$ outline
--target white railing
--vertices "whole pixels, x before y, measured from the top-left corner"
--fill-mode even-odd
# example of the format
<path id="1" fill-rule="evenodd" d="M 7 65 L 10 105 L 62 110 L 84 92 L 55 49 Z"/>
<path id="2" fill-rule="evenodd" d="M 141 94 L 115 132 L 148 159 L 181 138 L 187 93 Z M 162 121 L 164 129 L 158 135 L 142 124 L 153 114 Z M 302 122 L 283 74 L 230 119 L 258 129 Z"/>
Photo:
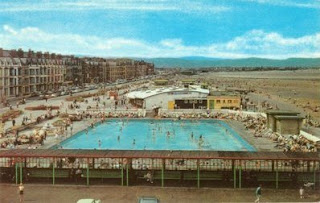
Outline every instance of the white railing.
<path id="1" fill-rule="evenodd" d="M 200 117 L 198 116 L 205 117 L 210 117 L 214 115 L 215 114 L 221 113 L 222 114 L 231 114 L 243 116 L 260 117 L 260 116 L 265 117 L 266 117 L 266 114 L 264 113 L 258 112 L 254 112 L 235 110 L 230 110 L 226 109 L 216 110 L 196 109 L 170 109 L 172 110 L 164 109 L 159 109 L 159 113 L 158 114 L 159 116 L 176 117 L 184 115 L 189 115 L 193 117 Z"/>
<path id="2" fill-rule="evenodd" d="M 145 117 L 146 115 L 146 110 L 142 109 L 128 109 L 130 110 L 122 109 L 102 109 L 104 108 L 97 109 L 91 108 L 93 109 L 87 109 L 86 111 L 90 113 L 106 113 L 104 114 L 108 115 L 110 114 L 115 116 L 120 115 L 128 115 L 130 114 L 135 115 L 139 117 Z"/>

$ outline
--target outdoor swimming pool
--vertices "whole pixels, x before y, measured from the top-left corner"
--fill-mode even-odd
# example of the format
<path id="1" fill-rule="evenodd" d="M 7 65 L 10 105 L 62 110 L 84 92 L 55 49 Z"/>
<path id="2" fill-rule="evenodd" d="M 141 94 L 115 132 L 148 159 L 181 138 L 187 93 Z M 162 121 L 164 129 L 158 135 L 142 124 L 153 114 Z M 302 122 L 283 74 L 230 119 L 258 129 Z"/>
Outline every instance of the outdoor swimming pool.
<path id="1" fill-rule="evenodd" d="M 111 119 L 113 120 L 108 120 L 101 124 L 96 125 L 93 129 L 89 128 L 87 134 L 85 130 L 78 133 L 68 139 L 61 142 L 59 147 L 66 149 L 101 149 L 124 150 L 203 150 L 226 151 L 256 151 L 255 148 L 238 135 L 233 129 L 224 122 L 219 120 L 164 120 L 142 119 Z"/>

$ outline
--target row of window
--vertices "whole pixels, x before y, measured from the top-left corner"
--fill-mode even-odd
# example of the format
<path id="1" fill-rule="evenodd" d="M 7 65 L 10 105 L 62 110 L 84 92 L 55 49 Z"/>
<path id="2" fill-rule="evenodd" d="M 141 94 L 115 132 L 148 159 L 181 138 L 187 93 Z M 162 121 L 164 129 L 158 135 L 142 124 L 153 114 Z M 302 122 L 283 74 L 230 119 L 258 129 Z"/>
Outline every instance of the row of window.
<path id="1" fill-rule="evenodd" d="M 192 103 L 197 104 L 197 103 L 202 104 L 203 102 L 203 100 L 184 100 L 185 105 L 186 104 L 190 103 L 188 104 L 194 104 Z"/>
<path id="2" fill-rule="evenodd" d="M 230 104 L 233 103 L 237 103 L 240 101 L 236 100 L 216 100 L 217 105 L 218 104 L 223 103 L 225 104 L 226 103 Z"/>
<path id="3" fill-rule="evenodd" d="M 87 168 L 89 163 L 89 168 L 102 169 L 120 169 L 129 165 L 135 170 L 160 170 L 163 166 L 165 170 L 197 170 L 199 164 L 200 170 L 209 170 L 213 171 L 218 170 L 232 170 L 233 165 L 232 160 L 216 159 L 162 159 L 140 158 L 136 158 L 129 160 L 125 158 L 72 158 L 27 158 L 23 159 L 5 158 L 0 158 L 0 167 L 14 167 L 16 163 L 22 163 L 23 167 L 32 168 L 52 168 L 53 164 L 57 168 Z M 234 160 L 234 167 L 247 171 L 275 171 L 290 172 L 294 171 L 301 172 L 306 172 L 319 171 L 319 161 L 300 161 L 290 160 L 286 161 L 280 160 L 276 161 L 268 160 Z"/>

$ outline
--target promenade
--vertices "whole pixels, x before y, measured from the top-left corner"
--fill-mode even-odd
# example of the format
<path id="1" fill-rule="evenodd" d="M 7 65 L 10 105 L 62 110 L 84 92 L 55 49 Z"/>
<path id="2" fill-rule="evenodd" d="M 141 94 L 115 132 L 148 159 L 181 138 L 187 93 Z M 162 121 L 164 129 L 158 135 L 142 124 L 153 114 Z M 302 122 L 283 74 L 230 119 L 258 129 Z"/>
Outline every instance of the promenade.
<path id="1" fill-rule="evenodd" d="M 92 198 L 99 199 L 104 203 L 110 202 L 117 203 L 138 202 L 138 198 L 142 196 L 154 196 L 164 203 L 178 203 L 182 202 L 187 203 L 224 202 L 254 202 L 255 198 L 255 188 L 241 189 L 211 188 L 204 188 L 198 189 L 194 188 L 174 187 L 167 187 L 163 188 L 159 187 L 141 186 L 128 187 L 114 186 L 82 186 L 60 185 L 55 186 L 38 184 L 34 185 L 25 183 L 24 202 L 29 202 L 40 203 L 44 202 L 49 203 L 70 203 L 75 202 L 79 199 L 84 198 Z M 262 187 L 262 193 L 261 202 L 320 202 L 320 195 L 319 191 L 313 191 L 304 199 L 300 199 L 298 190 L 278 189 L 279 190 L 267 189 Z M 9 203 L 19 202 L 18 185 L 10 184 L 0 184 L 0 198 L 2 203 Z"/>

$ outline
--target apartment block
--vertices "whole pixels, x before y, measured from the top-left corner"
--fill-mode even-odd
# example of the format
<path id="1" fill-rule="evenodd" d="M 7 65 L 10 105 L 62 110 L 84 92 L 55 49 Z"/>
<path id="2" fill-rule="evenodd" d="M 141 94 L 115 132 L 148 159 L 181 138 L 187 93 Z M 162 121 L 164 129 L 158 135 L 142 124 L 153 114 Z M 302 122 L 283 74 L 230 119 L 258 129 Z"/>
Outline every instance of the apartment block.
<path id="1" fill-rule="evenodd" d="M 56 91 L 62 86 L 74 85 L 79 86 L 83 85 L 85 83 L 100 83 L 115 82 L 118 80 L 129 80 L 143 76 L 154 74 L 154 65 L 143 61 L 137 61 L 130 59 L 108 59 L 93 57 L 87 57 L 81 58 L 70 55 L 63 55 L 45 52 L 35 52 L 31 50 L 26 52 L 20 49 L 18 50 L 4 50 L 0 48 L 0 97 L 2 102 L 7 100 L 8 98 L 19 97 L 32 94 L 33 92 Z"/>
<path id="2" fill-rule="evenodd" d="M 66 72 L 66 68 L 65 63 L 62 59 L 61 55 L 51 55 L 48 53 L 44 53 L 39 52 L 35 53 L 33 51 L 25 52 L 18 51 L 12 50 L 13 51 L 4 50 L 0 49 L 0 92 L 1 100 L 5 100 L 11 97 L 16 97 L 28 95 L 34 92 L 38 92 L 51 90 L 53 91 L 59 89 L 62 84 L 63 84 Z"/>

